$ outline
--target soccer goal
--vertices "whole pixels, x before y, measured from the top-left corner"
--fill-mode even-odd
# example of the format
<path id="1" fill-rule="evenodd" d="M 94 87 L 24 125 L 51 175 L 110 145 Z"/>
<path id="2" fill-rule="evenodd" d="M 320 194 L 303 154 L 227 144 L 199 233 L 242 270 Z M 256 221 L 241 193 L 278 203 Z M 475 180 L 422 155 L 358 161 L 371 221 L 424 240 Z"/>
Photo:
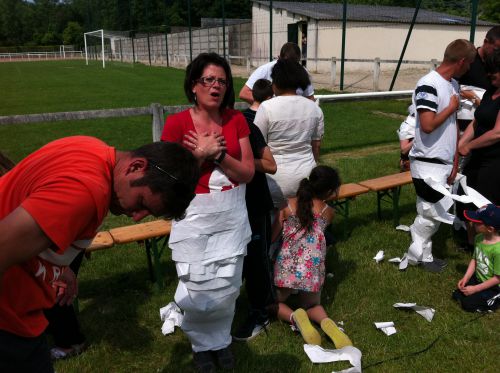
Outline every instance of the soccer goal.
<path id="1" fill-rule="evenodd" d="M 89 56 L 94 55 L 96 56 L 99 55 L 102 62 L 103 69 L 105 68 L 106 62 L 106 54 L 108 54 L 111 59 L 114 53 L 115 41 L 120 40 L 124 38 L 128 38 L 128 32 L 110 31 L 102 29 L 84 33 L 84 37 L 85 53 L 86 64 L 88 65 Z M 93 46 L 90 46 L 89 43 L 93 38 L 94 42 L 96 38 L 99 40 L 98 44 L 94 44 Z M 106 46 L 110 47 L 108 51 L 106 51 Z"/>

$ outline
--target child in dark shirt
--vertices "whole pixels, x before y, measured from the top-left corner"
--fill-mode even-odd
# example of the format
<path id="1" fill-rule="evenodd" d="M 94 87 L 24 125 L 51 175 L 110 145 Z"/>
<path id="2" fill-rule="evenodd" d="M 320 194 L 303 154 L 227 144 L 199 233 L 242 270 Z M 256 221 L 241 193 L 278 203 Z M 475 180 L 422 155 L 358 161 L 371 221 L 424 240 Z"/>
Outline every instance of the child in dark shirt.
<path id="1" fill-rule="evenodd" d="M 261 102 L 272 97 L 273 93 L 271 82 L 264 79 L 260 79 L 255 82 L 252 91 L 254 102 L 250 107 L 243 112 L 251 131 L 249 138 L 255 161 L 255 174 L 252 180 L 246 187 L 246 201 L 250 225 L 252 230 L 252 239 L 247 248 L 247 255 L 244 260 L 243 276 L 245 280 L 245 287 L 250 305 L 250 310 L 247 320 L 233 335 L 233 339 L 239 341 L 248 341 L 264 331 L 269 322 L 269 317 L 276 305 L 276 301 L 273 292 L 271 272 L 272 268 L 268 254 L 271 234 L 270 212 L 273 208 L 273 204 L 267 183 L 265 173 L 275 174 L 277 168 L 276 163 L 266 142 L 261 132 L 253 122 L 257 110 Z"/>

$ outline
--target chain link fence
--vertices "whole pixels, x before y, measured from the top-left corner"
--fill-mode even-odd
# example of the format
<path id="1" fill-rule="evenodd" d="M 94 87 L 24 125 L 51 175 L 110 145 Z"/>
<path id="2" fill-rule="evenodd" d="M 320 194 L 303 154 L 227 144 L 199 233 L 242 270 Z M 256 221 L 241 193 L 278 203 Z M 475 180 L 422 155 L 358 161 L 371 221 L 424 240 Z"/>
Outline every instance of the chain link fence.
<path id="1" fill-rule="evenodd" d="M 313 73 L 329 74 L 332 87 L 338 84 L 343 89 L 345 72 L 355 70 L 369 71 L 373 73 L 375 90 L 379 89 L 375 83 L 382 71 L 394 72 L 393 84 L 400 68 L 434 68 L 442 57 L 446 45 L 453 40 L 460 38 L 481 42 L 486 32 L 494 23 L 478 19 L 478 0 L 436 0 L 364 1 L 371 4 L 360 4 L 361 1 L 347 0 L 334 2 L 280 1 L 253 0 L 244 13 L 252 16 L 244 19 L 226 18 L 223 5 L 227 0 L 219 0 L 217 17 L 194 19 L 191 0 L 187 0 L 182 11 L 187 13 L 188 22 L 179 26 L 162 25 L 118 35 L 109 34 L 104 44 L 106 59 L 125 62 L 138 62 L 154 65 L 184 67 L 201 52 L 215 52 L 226 57 L 232 64 L 244 67 L 248 73 L 258 66 L 277 57 L 284 42 L 296 42 L 302 50 L 302 63 Z M 102 58 L 102 42 L 95 40 L 89 44 L 88 52 L 91 58 Z"/>

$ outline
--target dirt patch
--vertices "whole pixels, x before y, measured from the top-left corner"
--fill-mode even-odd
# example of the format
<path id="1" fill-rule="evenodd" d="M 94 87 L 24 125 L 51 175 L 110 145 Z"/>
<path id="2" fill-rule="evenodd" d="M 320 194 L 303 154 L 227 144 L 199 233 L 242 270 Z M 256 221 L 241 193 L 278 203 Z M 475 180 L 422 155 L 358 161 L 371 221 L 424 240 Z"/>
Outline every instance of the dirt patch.
<path id="1" fill-rule="evenodd" d="M 333 152 L 326 154 L 322 155 L 321 158 L 322 163 L 330 163 L 341 158 L 347 158 L 354 159 L 367 157 L 374 154 L 387 153 L 395 153 L 399 152 L 399 144 L 395 143 L 395 144 L 380 145 L 361 148 L 357 148 L 349 151 Z"/>
<path id="2" fill-rule="evenodd" d="M 390 118 L 394 119 L 405 120 L 407 116 L 395 113 L 391 113 L 379 111 L 371 111 L 372 114 L 379 116 Z"/>

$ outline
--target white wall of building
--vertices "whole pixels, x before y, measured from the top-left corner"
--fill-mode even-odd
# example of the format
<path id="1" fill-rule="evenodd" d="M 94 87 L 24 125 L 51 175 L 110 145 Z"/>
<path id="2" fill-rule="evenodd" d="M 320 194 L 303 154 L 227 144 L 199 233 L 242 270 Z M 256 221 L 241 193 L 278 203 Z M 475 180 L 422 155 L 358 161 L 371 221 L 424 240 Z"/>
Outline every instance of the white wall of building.
<path id="1" fill-rule="evenodd" d="M 299 22 L 307 22 L 307 66 L 310 71 L 329 72 L 331 68 L 331 58 L 336 57 L 340 62 L 341 54 L 342 30 L 342 23 L 338 21 L 318 21 L 282 10 L 274 8 L 273 13 L 273 57 L 278 56 L 280 48 L 288 39 L 287 25 Z M 346 30 L 346 44 L 345 51 L 347 59 L 367 59 L 398 60 L 400 56 L 409 28 L 409 24 L 355 22 L 348 22 Z M 441 60 L 446 46 L 452 41 L 460 38 L 469 39 L 470 28 L 466 26 L 446 25 L 428 25 L 416 24 L 414 28 L 404 56 L 404 60 L 421 61 Z M 254 3 L 252 10 L 252 65 L 257 66 L 263 64 L 269 59 L 269 8 L 265 6 Z M 374 64 L 370 62 L 345 62 L 345 70 L 372 69 Z M 476 45 L 481 45 L 489 26 L 477 26 L 475 36 Z M 394 69 L 396 63 L 381 63 L 381 69 Z M 401 68 L 423 67 L 421 65 L 403 64 Z M 336 68 L 340 69 L 339 61 Z"/>

